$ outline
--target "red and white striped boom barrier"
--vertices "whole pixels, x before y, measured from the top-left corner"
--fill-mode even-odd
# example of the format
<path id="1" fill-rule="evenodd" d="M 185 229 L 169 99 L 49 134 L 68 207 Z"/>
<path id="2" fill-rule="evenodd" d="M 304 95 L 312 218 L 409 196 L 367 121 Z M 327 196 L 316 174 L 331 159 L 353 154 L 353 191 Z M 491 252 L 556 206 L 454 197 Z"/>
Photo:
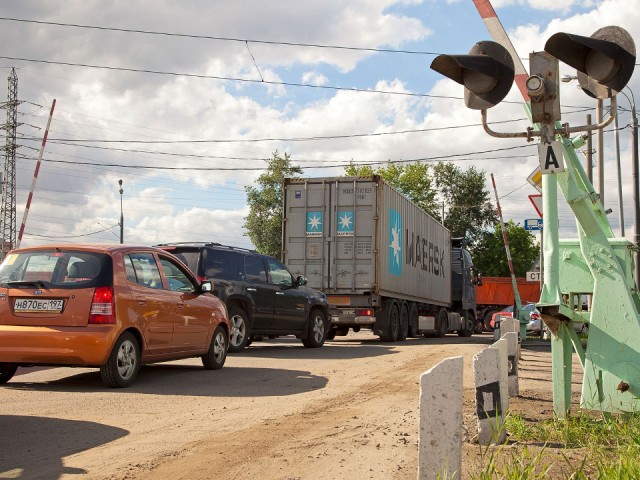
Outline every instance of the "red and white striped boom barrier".
<path id="1" fill-rule="evenodd" d="M 24 213 L 15 248 L 19 248 L 24 231 L 28 214 L 33 196 L 42 159 L 44 150 L 48 135 L 49 129 L 53 114 L 56 102 L 55 98 L 52 103 L 51 109 L 41 146 L 32 182 Z"/>

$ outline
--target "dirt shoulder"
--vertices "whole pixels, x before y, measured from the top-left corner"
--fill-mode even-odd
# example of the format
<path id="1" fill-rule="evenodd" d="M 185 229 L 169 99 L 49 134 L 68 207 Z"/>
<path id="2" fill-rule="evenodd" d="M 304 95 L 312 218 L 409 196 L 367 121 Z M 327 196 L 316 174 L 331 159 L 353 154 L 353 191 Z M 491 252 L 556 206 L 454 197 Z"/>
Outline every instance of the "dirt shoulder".
<path id="1" fill-rule="evenodd" d="M 105 390 L 96 371 L 64 369 L 40 370 L 17 376 L 3 388 L 3 411 L 0 422 L 3 431 L 17 431 L 30 419 L 33 432 L 0 445 L 0 479 L 12 472 L 14 478 L 68 478 L 125 479 L 298 479 L 373 478 L 415 479 L 417 471 L 419 375 L 447 357 L 464 356 L 464 423 L 471 435 L 476 430 L 472 361 L 474 354 L 494 341 L 488 333 L 467 339 L 449 335 L 443 339 L 412 339 L 396 344 L 385 344 L 366 332 L 330 341 L 321 349 L 304 349 L 296 339 L 278 339 L 253 345 L 243 353 L 231 356 L 221 372 L 204 372 L 197 359 L 144 367 L 135 386 L 125 390 Z M 551 363 L 549 351 L 524 348 L 520 372 L 521 396 L 511 400 L 511 409 L 533 420 L 552 418 Z M 463 478 L 469 478 L 482 462 L 479 446 L 467 441 L 464 446 Z"/>

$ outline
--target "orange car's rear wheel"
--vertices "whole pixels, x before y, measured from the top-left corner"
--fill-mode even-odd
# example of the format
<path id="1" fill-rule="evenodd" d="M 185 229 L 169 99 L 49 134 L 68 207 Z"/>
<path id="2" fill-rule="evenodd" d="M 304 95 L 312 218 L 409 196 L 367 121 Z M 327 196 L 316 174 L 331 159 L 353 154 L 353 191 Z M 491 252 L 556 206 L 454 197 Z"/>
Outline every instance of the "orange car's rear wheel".
<path id="1" fill-rule="evenodd" d="M 101 376 L 103 381 L 108 387 L 117 388 L 121 388 L 126 387 L 132 384 L 136 377 L 140 368 L 140 349 L 137 340 L 134 335 L 128 332 L 124 332 L 118 339 L 106 363 L 100 369 Z"/>

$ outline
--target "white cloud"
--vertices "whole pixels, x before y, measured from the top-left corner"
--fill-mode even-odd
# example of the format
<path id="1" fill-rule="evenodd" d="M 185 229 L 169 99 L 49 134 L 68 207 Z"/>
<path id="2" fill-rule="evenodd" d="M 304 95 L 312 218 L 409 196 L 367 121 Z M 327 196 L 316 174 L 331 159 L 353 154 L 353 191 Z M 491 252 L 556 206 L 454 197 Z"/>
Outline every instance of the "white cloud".
<path id="1" fill-rule="evenodd" d="M 262 167 L 274 151 L 289 152 L 300 166 L 346 164 L 351 160 L 367 162 L 441 157 L 457 153 L 472 153 L 460 166 L 474 165 L 495 175 L 506 216 L 519 221 L 534 215 L 527 196 L 534 192 L 525 179 L 538 162 L 535 146 L 521 141 L 490 138 L 480 126 L 480 113 L 464 108 L 461 85 L 441 79 L 425 81 L 425 57 L 393 57 L 369 52 L 248 42 L 259 70 L 266 81 L 361 88 L 402 93 L 425 93 L 446 98 L 368 93 L 200 78 L 29 63 L 17 63 L 21 98 L 44 106 L 40 110 L 31 104 L 21 105 L 24 123 L 43 127 L 52 98 L 58 101 L 27 230 L 39 235 L 82 234 L 117 224 L 119 217 L 118 179 L 123 178 L 126 240 L 145 243 L 200 239 L 250 246 L 241 229 L 246 212 L 244 186 L 253 184 L 261 171 L 237 169 Z M 243 1 L 227 3 L 184 1 L 178 7 L 170 3 L 115 1 L 101 7 L 99 18 L 86 2 L 71 1 L 61 10 L 57 2 L 29 0 L 11 3 L 4 15 L 13 17 L 253 40 L 339 46 L 402 47 L 408 44 L 417 49 L 431 34 L 429 22 L 449 22 L 447 18 L 432 18 L 426 1 L 363 0 L 295 3 L 289 0 L 264 3 Z M 10 56 L 260 81 L 260 77 L 245 43 L 120 33 L 8 22 L 4 21 L 0 37 Z M 603 25 L 620 24 L 640 39 L 640 12 L 621 0 L 605 0 L 590 9 L 588 4 L 570 1 L 510 3 L 493 0 L 495 8 L 553 8 L 563 16 L 550 21 L 531 16 L 514 23 L 509 33 L 521 57 L 543 48 L 545 39 L 559 30 L 588 35 Z M 489 111 L 489 122 L 525 118 L 516 87 L 507 100 Z M 468 31 L 448 31 L 452 51 L 465 51 L 477 40 L 487 36 L 481 21 Z M 23 160 L 18 164 L 19 219 L 33 172 L 34 160 Z M 159 141 L 218 140 L 210 143 L 115 143 L 81 142 L 92 148 L 54 142 L 58 139 Z M 592 102 L 570 84 L 562 86 L 562 105 L 592 106 Z M 352 137 L 302 142 L 228 142 L 223 140 L 333 136 Z M 20 151 L 34 158 L 43 132 L 21 126 L 22 135 L 35 137 Z M 524 120 L 491 125 L 498 131 L 523 131 L 527 124 Z M 342 175 L 342 168 L 306 169 L 307 176 Z M 363 137 L 356 134 L 400 131 L 427 128 L 421 133 Z M 621 132 L 624 166 L 630 159 L 628 131 Z M 562 214 L 561 225 L 568 232 L 576 229 L 570 216 Z M 88 239 L 118 241 L 115 233 L 105 232 Z M 583 112 L 566 117 L 574 124 L 584 118 Z M 81 163 L 107 163 L 116 167 L 98 167 Z M 46 241 L 43 237 L 30 236 L 24 242 Z M 615 181 L 607 198 L 615 198 Z M 2 73 L 13 63 L 4 59 Z M 632 88 L 638 88 L 637 74 L 632 80 Z M 622 188 L 629 193 L 628 175 Z M 158 166 L 186 170 L 157 170 Z"/>
<path id="2" fill-rule="evenodd" d="M 324 75 L 317 72 L 314 71 L 310 72 L 305 72 L 302 76 L 302 80 L 301 78 L 302 83 L 316 85 L 326 85 L 328 82 L 328 78 Z"/>

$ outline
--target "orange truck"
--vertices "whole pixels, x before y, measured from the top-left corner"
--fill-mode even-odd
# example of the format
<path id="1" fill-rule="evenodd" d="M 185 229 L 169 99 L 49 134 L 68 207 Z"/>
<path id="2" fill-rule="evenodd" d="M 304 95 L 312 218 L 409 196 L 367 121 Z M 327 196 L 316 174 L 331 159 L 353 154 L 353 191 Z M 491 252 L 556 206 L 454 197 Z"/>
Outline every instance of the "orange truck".
<path id="1" fill-rule="evenodd" d="M 514 294 L 512 285 L 512 281 L 510 277 L 482 277 L 482 285 L 476 287 L 477 321 L 483 324 L 486 330 L 490 330 L 489 324 L 492 314 L 514 304 Z M 530 282 L 523 278 L 517 278 L 517 287 L 519 292 L 522 305 L 538 302 L 540 297 L 540 282 Z"/>

